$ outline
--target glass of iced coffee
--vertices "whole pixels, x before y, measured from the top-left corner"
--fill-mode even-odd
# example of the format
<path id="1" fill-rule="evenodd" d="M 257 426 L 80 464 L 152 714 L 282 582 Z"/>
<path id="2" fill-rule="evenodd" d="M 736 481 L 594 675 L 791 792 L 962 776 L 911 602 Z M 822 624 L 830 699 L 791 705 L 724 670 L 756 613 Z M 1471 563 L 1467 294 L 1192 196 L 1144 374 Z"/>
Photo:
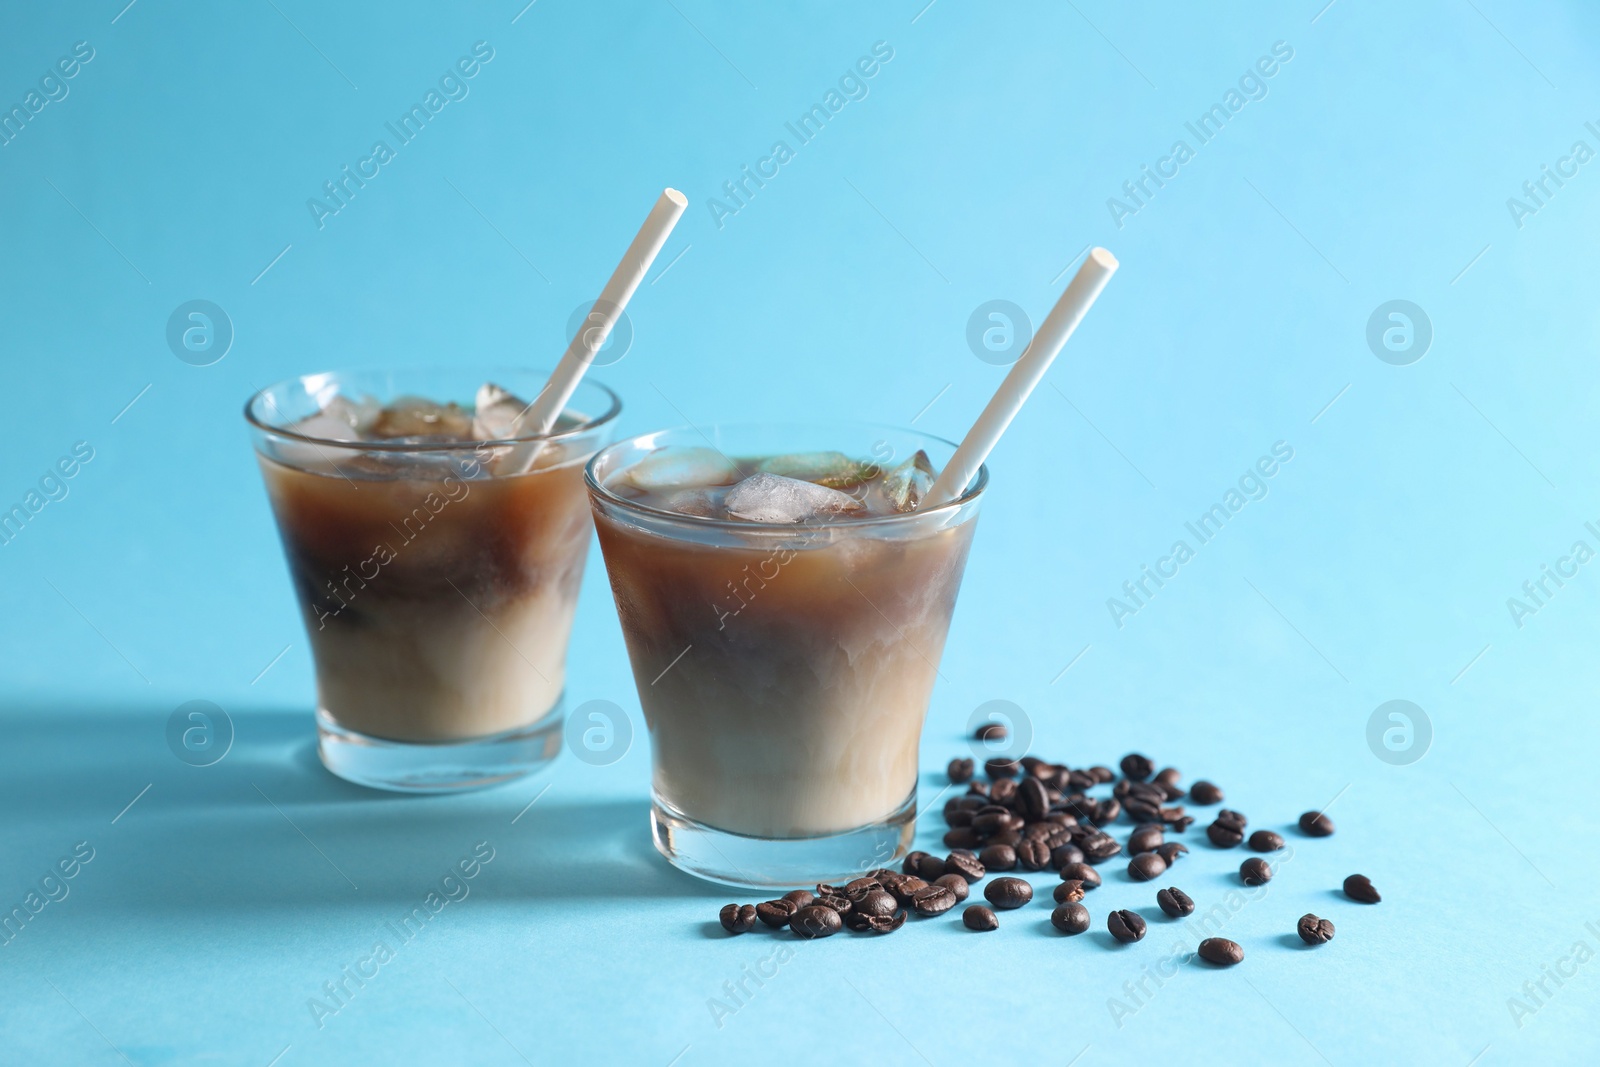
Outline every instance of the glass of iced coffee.
<path id="1" fill-rule="evenodd" d="M 600 541 L 652 742 L 654 841 L 670 862 L 697 875 L 730 884 L 767 887 L 844 880 L 898 860 L 910 846 L 915 822 L 920 737 L 988 475 L 981 471 L 964 494 L 942 506 L 919 507 L 954 444 L 924 434 L 868 425 L 728 426 L 658 432 L 622 441 L 597 453 L 587 467 L 587 481 Z"/>
<path id="2" fill-rule="evenodd" d="M 583 465 L 606 442 L 621 405 L 602 385 L 583 382 L 548 434 L 522 434 L 523 414 L 547 377 L 543 372 L 440 370 L 316 373 L 271 386 L 252 397 L 245 410 L 316 662 L 319 753 L 328 769 L 353 782 L 402 791 L 450 791 L 494 784 L 534 771 L 560 752 L 565 655 L 591 532 Z"/>

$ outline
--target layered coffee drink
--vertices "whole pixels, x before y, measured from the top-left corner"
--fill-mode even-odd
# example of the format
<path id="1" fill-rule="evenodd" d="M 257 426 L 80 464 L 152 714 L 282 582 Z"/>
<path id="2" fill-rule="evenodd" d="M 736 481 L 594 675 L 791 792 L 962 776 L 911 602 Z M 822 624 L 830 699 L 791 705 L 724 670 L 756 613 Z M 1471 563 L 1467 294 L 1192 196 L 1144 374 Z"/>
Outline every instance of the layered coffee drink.
<path id="1" fill-rule="evenodd" d="M 627 441 L 601 453 L 590 466 L 590 488 L 598 532 L 652 743 L 658 843 L 673 859 L 671 828 L 690 826 L 758 839 L 812 839 L 890 823 L 905 831 L 890 839 L 897 852 L 909 836 L 917 777 L 920 734 L 973 534 L 980 483 L 954 504 L 918 510 L 936 470 L 918 435 L 874 439 L 860 454 L 831 450 L 767 455 L 735 450 L 738 436 L 719 449 L 668 434 Z M 746 883 L 786 880 L 724 866 L 711 876 Z"/>
<path id="2" fill-rule="evenodd" d="M 384 399 L 336 384 L 314 395 L 315 410 L 285 417 L 278 398 L 252 414 L 277 421 L 257 428 L 258 457 L 311 643 L 326 761 L 330 736 L 357 745 L 385 742 L 433 746 L 526 734 L 552 717 L 563 691 L 567 647 L 591 531 L 582 468 L 599 443 L 594 419 L 569 411 L 544 437 L 518 438 L 519 421 L 528 404 L 498 385 L 483 385 L 468 404 L 402 395 Z M 404 757 L 401 780 L 369 782 L 423 789 L 479 784 L 479 773 L 463 767 L 428 767 L 428 756 Z M 509 776 L 520 757 L 506 750 L 479 769 L 485 781 Z M 538 748 L 557 751 L 560 722 Z"/>

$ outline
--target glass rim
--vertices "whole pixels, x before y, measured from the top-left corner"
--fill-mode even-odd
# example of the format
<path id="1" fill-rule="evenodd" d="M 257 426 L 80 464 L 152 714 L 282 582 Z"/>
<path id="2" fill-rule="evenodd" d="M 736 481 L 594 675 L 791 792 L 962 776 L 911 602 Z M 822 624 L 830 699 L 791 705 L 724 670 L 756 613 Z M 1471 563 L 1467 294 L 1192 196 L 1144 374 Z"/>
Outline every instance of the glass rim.
<path id="1" fill-rule="evenodd" d="M 777 533 L 797 527 L 807 527 L 809 523 L 779 524 L 740 519 L 693 516 L 652 506 L 620 496 L 601 484 L 595 475 L 596 465 L 608 454 L 649 437 L 686 431 L 705 437 L 703 429 L 745 429 L 782 430 L 789 428 L 825 426 L 831 424 L 827 419 L 813 422 L 745 423 L 714 423 L 705 428 L 687 424 L 659 429 L 618 440 L 598 450 L 584 465 L 584 482 L 592 496 L 631 512 L 659 520 L 663 519 L 690 529 L 724 529 L 746 531 L 760 530 Z M 953 512 L 977 500 L 987 487 L 989 475 L 987 463 L 981 465 L 964 493 L 951 501 L 930 508 L 820 524 L 831 528 L 854 529 L 909 521 L 928 516 Z M 956 448 L 957 443 L 930 433 L 869 421 L 832 420 L 833 425 L 872 428 L 917 436 Z"/>
<path id="2" fill-rule="evenodd" d="M 464 368 L 440 365 L 427 365 L 407 368 L 354 368 L 306 373 L 281 380 L 254 391 L 244 403 L 243 414 L 248 424 L 264 434 L 323 447 L 340 448 L 351 451 L 403 453 L 471 451 L 486 447 L 506 447 L 535 442 L 549 443 L 570 440 L 614 421 L 620 415 L 623 405 L 620 396 L 606 385 L 586 377 L 580 381 L 579 388 L 589 385 L 599 390 L 610 403 L 604 412 L 563 430 L 505 438 L 420 444 L 386 441 L 341 441 L 299 433 L 284 427 L 270 425 L 257 416 L 255 409 L 258 400 L 263 400 L 276 410 L 277 404 L 268 396 L 272 390 L 319 376 L 413 373 L 457 373 Z M 489 373 L 499 372 L 549 374 L 548 369 L 536 367 L 501 367 L 487 369 Z"/>

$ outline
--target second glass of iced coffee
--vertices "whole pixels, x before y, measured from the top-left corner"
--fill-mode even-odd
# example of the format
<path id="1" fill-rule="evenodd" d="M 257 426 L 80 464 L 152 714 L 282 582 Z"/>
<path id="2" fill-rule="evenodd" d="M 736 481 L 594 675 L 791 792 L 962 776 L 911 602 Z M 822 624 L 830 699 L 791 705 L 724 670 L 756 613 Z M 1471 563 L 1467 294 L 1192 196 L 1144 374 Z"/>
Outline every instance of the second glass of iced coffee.
<path id="1" fill-rule="evenodd" d="M 909 848 L 915 823 L 919 741 L 988 475 L 982 471 L 962 496 L 942 506 L 918 507 L 954 444 L 927 435 L 875 426 L 824 424 L 809 426 L 730 426 L 654 433 L 624 441 L 598 453 L 587 467 L 587 481 L 598 532 L 652 742 L 654 840 L 673 864 L 703 877 L 740 886 L 779 886 L 848 879 L 897 861 Z"/>

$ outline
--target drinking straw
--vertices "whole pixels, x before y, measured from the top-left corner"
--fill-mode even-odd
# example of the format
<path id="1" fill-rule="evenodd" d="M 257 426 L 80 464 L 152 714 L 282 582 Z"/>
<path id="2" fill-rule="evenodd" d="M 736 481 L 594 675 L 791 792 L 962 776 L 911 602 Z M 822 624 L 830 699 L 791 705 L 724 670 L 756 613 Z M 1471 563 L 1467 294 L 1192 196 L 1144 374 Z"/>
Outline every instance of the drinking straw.
<path id="1" fill-rule="evenodd" d="M 687 199 L 677 190 L 668 188 L 663 191 L 564 353 L 546 385 L 522 416 L 519 434 L 540 435 L 549 433 L 574 392 L 591 362 L 602 346 L 687 206 Z"/>
<path id="2" fill-rule="evenodd" d="M 1048 315 L 1025 351 L 1012 367 L 921 503 L 919 511 L 956 500 L 965 490 L 1007 428 L 1120 264 L 1107 249 L 1095 247 Z"/>

